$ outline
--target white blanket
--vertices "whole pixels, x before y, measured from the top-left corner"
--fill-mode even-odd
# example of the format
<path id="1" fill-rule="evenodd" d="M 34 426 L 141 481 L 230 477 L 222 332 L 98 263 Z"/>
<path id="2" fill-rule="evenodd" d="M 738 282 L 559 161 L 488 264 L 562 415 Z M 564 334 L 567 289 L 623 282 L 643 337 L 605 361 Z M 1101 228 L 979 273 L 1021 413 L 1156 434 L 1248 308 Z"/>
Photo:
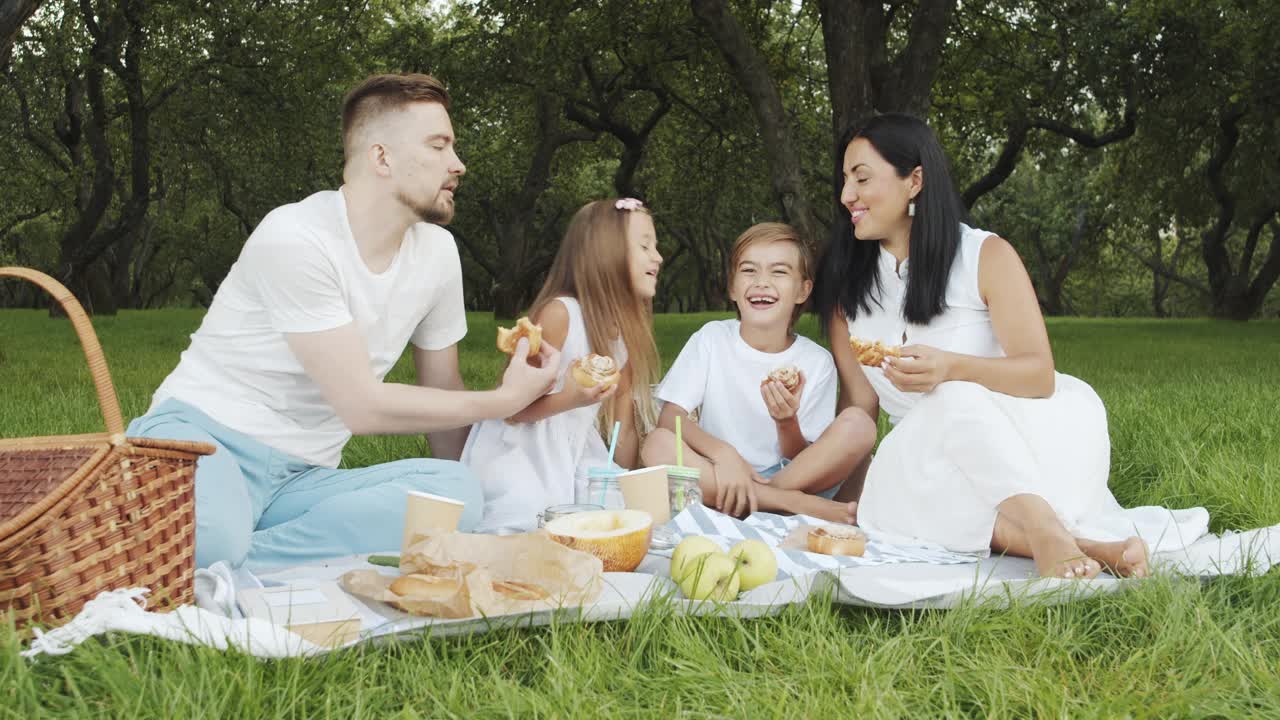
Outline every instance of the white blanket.
<path id="1" fill-rule="evenodd" d="M 805 562 L 819 562 L 823 556 L 793 559 L 791 551 L 780 551 L 779 559 L 788 576 L 743 594 L 737 602 L 718 604 L 681 599 L 668 576 L 669 559 L 652 553 L 634 573 L 605 573 L 606 589 L 592 605 L 516 616 L 457 620 L 441 620 L 409 616 L 383 604 L 358 602 L 362 617 L 361 642 L 488 631 L 496 627 L 540 625 L 552 622 L 592 622 L 627 618 L 646 603 L 656 600 L 673 604 L 680 613 L 748 618 L 772 614 L 815 593 L 829 593 L 837 603 L 882 608 L 950 608 L 976 601 L 1004 604 L 1020 599 L 1057 603 L 1132 586 L 1142 580 L 1120 580 L 1104 575 L 1090 581 L 1037 578 L 1032 561 L 1020 558 L 961 556 L 924 558 L 933 548 L 878 547 L 872 559 L 809 571 Z M 145 589 L 120 590 L 99 595 L 70 624 L 38 636 L 22 655 L 63 654 L 89 637 L 112 630 L 156 636 L 183 642 L 237 650 L 263 658 L 310 655 L 329 651 L 262 621 L 228 617 L 223 599 L 234 596 L 235 584 L 259 580 L 224 568 L 202 572 L 201 607 L 187 606 L 167 615 L 148 612 L 139 604 Z M 1175 573 L 1195 578 L 1228 574 L 1261 575 L 1280 559 L 1280 529 L 1279 525 L 1245 532 L 1205 536 L 1183 549 L 1153 555 L 1152 566 L 1157 573 Z M 714 538 L 723 545 L 753 533 L 774 546 L 780 539 L 779 519 L 784 527 L 804 519 L 756 517 L 742 524 L 714 513 L 695 521 L 714 523 Z M 300 580 L 333 580 L 352 569 L 369 569 L 366 556 L 354 556 L 292 568 L 260 577 L 261 583 L 273 585 Z M 687 518 L 676 518 L 675 528 L 687 527 Z M 912 561 L 900 557 L 918 553 Z"/>

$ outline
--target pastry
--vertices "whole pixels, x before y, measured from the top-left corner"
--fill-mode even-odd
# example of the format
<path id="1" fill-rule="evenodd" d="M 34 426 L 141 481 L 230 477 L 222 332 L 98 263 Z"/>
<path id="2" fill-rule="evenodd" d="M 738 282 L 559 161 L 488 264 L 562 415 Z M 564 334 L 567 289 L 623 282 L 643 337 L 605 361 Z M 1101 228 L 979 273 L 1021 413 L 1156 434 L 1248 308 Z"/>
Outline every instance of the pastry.
<path id="1" fill-rule="evenodd" d="M 850 335 L 849 344 L 860 364 L 875 367 L 880 366 L 886 357 L 901 357 L 901 348 L 897 346 L 887 346 L 879 341 L 864 341 Z"/>
<path id="2" fill-rule="evenodd" d="M 793 366 L 785 366 L 772 370 L 762 383 L 762 385 L 770 381 L 776 381 L 780 383 L 790 392 L 794 393 L 799 386 L 800 382 L 800 377 L 799 370 Z"/>
<path id="3" fill-rule="evenodd" d="M 491 586 L 495 592 L 511 599 L 530 601 L 543 600 L 549 597 L 549 593 L 541 587 L 535 584 L 511 580 L 491 582 Z"/>
<path id="4" fill-rule="evenodd" d="M 391 582 L 389 588 L 392 593 L 401 596 L 411 596 L 417 599 L 446 598 L 455 595 L 459 590 L 461 583 L 459 579 L 455 578 L 438 577 L 424 574 L 409 574 L 402 576 Z"/>
<path id="5" fill-rule="evenodd" d="M 507 354 L 514 354 L 519 339 L 523 337 L 528 339 L 529 348 L 528 352 L 530 356 L 536 355 L 541 348 L 542 330 L 541 326 L 533 324 L 526 316 L 518 319 L 514 327 L 510 329 L 499 327 L 497 331 L 497 348 Z"/>
<path id="6" fill-rule="evenodd" d="M 592 353 L 576 360 L 571 365 L 571 372 L 574 379 L 579 385 L 585 388 L 590 388 L 599 385 L 613 385 L 619 381 L 620 375 L 613 358 Z"/>
<path id="7" fill-rule="evenodd" d="M 807 547 L 810 552 L 832 555 L 862 556 L 865 552 L 866 536 L 855 528 L 851 526 L 830 525 L 823 527 L 815 527 L 808 532 Z"/>

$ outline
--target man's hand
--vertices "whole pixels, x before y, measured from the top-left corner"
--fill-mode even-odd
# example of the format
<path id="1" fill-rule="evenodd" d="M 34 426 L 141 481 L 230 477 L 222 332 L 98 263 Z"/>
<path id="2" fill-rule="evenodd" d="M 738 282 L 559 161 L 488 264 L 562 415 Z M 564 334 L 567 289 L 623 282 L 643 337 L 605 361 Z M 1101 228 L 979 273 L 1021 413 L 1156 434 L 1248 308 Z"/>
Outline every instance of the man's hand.
<path id="1" fill-rule="evenodd" d="M 789 391 L 782 383 L 775 380 L 769 380 L 761 385 L 761 394 L 772 418 L 778 423 L 794 420 L 800 407 L 800 401 L 805 384 L 805 377 L 803 372 L 799 372 L 799 383 L 794 391 Z"/>
<path id="2" fill-rule="evenodd" d="M 737 517 L 756 512 L 757 506 L 755 483 L 765 483 L 738 452 L 730 448 L 711 458 L 714 468 L 716 488 L 714 502 L 715 508 L 720 512 Z"/>
<path id="3" fill-rule="evenodd" d="M 516 350 L 502 378 L 501 391 L 511 399 L 512 409 L 508 415 L 514 414 L 547 393 L 554 384 L 559 366 L 560 353 L 558 349 L 544 341 L 537 356 L 538 368 L 530 363 L 528 339 L 522 338 L 517 343 Z"/>

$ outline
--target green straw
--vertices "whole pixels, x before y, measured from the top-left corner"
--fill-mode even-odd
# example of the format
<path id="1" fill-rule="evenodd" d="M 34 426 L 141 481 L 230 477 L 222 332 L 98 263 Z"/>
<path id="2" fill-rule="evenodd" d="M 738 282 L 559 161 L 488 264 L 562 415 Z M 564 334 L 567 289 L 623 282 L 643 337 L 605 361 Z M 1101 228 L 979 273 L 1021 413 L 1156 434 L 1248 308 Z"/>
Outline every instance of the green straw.
<path id="1" fill-rule="evenodd" d="M 620 421 L 615 421 L 612 431 L 611 436 L 608 453 L 608 467 L 612 469 L 620 427 Z M 601 485 L 600 504 L 602 508 L 606 507 L 605 502 L 607 484 L 602 481 Z"/>

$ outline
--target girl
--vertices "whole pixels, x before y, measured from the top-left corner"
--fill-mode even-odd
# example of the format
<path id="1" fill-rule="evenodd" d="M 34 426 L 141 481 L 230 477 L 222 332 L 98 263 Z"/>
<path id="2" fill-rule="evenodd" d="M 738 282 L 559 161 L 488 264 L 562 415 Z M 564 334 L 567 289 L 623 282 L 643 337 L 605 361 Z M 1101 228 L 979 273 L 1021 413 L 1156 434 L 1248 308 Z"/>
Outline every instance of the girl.
<path id="1" fill-rule="evenodd" d="M 924 122 L 906 115 L 886 114 L 874 118 L 845 137 L 841 202 L 850 215 L 820 263 L 816 305 L 832 344 L 841 382 L 841 407 L 857 406 L 874 418 L 883 407 L 894 426 L 871 461 L 855 514 L 859 524 L 901 537 L 923 539 L 965 552 L 994 551 L 1033 558 L 1041 575 L 1070 578 L 1093 577 L 1104 566 L 1117 575 L 1145 575 L 1148 549 L 1174 549 L 1208 531 L 1205 509 L 1121 508 L 1107 487 L 1110 451 L 1105 410 L 1096 393 L 1083 381 L 1055 372 L 1050 343 L 1031 282 L 1014 248 L 999 236 L 961 224 L 963 209 L 951 182 L 941 145 Z M 845 338 L 901 347 L 901 358 L 888 357 L 881 366 L 863 367 Z"/>
<path id="2" fill-rule="evenodd" d="M 535 526 L 537 514 L 550 505 L 572 503 L 585 482 L 588 467 L 607 465 L 608 456 L 601 429 L 612 428 L 615 419 L 622 422 L 614 461 L 625 467 L 635 466 L 640 438 L 635 425 L 636 401 L 642 418 L 654 416 L 650 384 L 656 381 L 659 365 L 652 329 L 652 304 L 662 259 L 657 249 L 655 228 L 650 215 L 639 200 L 627 198 L 590 202 L 573 216 L 546 280 L 531 309 L 530 319 L 543 327 L 543 341 L 561 349 L 558 378 L 552 391 L 506 421 L 485 421 L 474 426 L 460 458 L 480 480 L 486 501 L 479 531 L 528 530 Z M 610 356 L 621 369 L 620 382 L 606 387 L 582 388 L 568 372 L 572 362 L 591 353 Z"/>

